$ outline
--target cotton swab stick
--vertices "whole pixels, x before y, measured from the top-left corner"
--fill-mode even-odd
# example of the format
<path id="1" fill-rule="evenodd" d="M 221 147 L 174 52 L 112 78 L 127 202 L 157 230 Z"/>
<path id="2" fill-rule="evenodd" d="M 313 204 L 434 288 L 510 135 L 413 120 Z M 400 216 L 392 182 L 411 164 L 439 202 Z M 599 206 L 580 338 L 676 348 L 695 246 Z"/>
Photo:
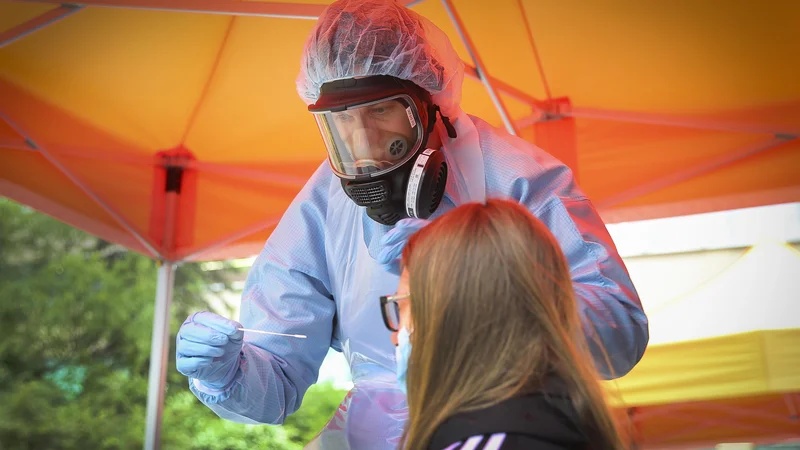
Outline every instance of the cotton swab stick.
<path id="1" fill-rule="evenodd" d="M 251 332 L 260 334 L 273 335 L 292 337 L 306 339 L 307 337 L 306 335 L 296 334 L 286 334 L 282 333 L 265 331 L 252 329 L 242 328 L 237 328 L 237 330 Z"/>

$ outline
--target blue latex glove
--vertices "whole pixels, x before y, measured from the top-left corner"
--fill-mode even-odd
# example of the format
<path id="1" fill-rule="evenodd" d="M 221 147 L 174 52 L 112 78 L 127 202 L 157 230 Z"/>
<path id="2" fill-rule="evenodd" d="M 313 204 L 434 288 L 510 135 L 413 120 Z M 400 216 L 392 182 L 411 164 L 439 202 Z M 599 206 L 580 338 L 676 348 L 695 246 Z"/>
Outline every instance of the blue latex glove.
<path id="1" fill-rule="evenodd" d="M 385 235 L 382 240 L 382 249 L 376 260 L 385 267 L 390 272 L 396 275 L 400 275 L 400 264 L 403 250 L 409 238 L 415 233 L 431 222 L 429 220 L 413 218 L 407 218 L 398 221 L 394 228 Z"/>
<path id="2" fill-rule="evenodd" d="M 181 327 L 177 335 L 176 352 L 176 359 L 177 370 L 184 375 L 198 380 L 208 387 L 215 389 L 223 389 L 233 380 L 238 369 L 243 342 L 243 331 L 236 330 L 243 326 L 239 323 L 211 312 L 198 312 L 188 317 Z"/>

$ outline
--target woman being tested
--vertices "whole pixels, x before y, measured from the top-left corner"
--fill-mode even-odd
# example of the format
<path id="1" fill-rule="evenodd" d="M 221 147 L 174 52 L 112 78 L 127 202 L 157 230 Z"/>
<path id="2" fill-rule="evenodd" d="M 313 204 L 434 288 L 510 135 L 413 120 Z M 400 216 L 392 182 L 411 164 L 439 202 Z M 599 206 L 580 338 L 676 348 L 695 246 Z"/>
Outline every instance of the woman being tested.
<path id="1" fill-rule="evenodd" d="M 541 450 L 581 449 L 614 450 L 624 448 L 604 400 L 578 316 L 569 267 L 556 239 L 544 224 L 517 202 L 490 199 L 486 204 L 468 203 L 448 212 L 411 237 L 403 254 L 403 270 L 397 294 L 380 298 L 383 317 L 397 347 L 397 375 L 401 389 L 407 390 L 409 415 L 401 448 L 410 450 L 423 449 L 518 449 Z"/>

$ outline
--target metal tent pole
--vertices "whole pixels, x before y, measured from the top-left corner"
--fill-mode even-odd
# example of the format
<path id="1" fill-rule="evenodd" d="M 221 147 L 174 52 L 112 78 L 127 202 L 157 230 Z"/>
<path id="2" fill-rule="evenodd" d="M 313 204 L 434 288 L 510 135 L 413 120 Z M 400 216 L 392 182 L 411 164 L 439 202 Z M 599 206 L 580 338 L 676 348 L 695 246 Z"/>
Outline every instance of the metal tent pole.
<path id="1" fill-rule="evenodd" d="M 451 0 L 442 0 L 442 3 L 464 44 L 474 63 L 478 78 L 483 84 L 495 106 L 508 132 L 514 135 L 518 135 L 515 125 L 509 112 L 494 85 L 494 81 L 489 75 L 466 29 Z"/>
<path id="2" fill-rule="evenodd" d="M 159 170 L 163 170 L 164 194 L 164 223 L 161 246 L 165 256 L 159 263 L 151 345 L 150 369 L 148 380 L 148 394 L 144 450 L 156 450 L 160 449 L 162 418 L 164 405 L 170 336 L 170 309 L 175 281 L 175 272 L 176 264 L 174 256 L 181 190 L 186 159 L 186 154 L 163 154 Z"/>
<path id="3" fill-rule="evenodd" d="M 170 329 L 170 307 L 174 284 L 175 264 L 170 262 L 161 262 L 158 273 L 151 347 L 150 366 L 148 381 L 148 389 L 146 423 L 146 428 L 144 450 L 156 450 L 160 448 L 160 442 L 162 418 L 168 361 Z"/>

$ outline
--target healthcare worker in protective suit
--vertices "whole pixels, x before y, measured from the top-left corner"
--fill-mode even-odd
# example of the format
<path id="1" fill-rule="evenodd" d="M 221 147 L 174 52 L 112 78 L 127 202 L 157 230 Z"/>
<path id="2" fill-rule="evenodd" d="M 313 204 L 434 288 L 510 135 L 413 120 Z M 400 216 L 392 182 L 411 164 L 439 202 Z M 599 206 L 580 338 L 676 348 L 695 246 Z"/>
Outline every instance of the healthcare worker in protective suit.
<path id="1" fill-rule="evenodd" d="M 288 209 L 250 271 L 242 300 L 239 323 L 208 312 L 193 314 L 182 326 L 177 337 L 177 368 L 188 377 L 191 391 L 220 417 L 242 423 L 279 424 L 300 407 L 306 389 L 317 380 L 319 368 L 330 347 L 343 353 L 350 365 L 354 386 L 332 419 L 307 448 L 388 450 L 397 448 L 407 416 L 405 397 L 397 385 L 395 353 L 381 315 L 379 297 L 395 292 L 399 277 L 397 261 L 407 238 L 430 219 L 466 202 L 482 202 L 488 197 L 512 198 L 527 207 L 553 231 L 569 261 L 584 328 L 599 372 L 610 378 L 624 375 L 640 360 L 648 341 L 647 320 L 626 269 L 594 207 L 576 185 L 571 170 L 539 148 L 463 112 L 459 106 L 464 67 L 444 33 L 421 16 L 389 0 L 339 0 L 328 7 L 315 25 L 304 49 L 296 88 L 319 126 L 328 154 L 328 161 L 320 166 Z M 266 331 L 306 335 L 308 339 L 238 332 L 240 326 Z"/>

